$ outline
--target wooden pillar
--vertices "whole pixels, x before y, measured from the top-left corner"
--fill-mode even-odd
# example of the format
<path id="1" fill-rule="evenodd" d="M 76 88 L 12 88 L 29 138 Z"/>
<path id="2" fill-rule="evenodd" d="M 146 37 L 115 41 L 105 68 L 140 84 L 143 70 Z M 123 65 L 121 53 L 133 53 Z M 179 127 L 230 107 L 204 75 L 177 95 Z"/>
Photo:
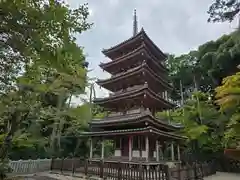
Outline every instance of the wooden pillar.
<path id="1" fill-rule="evenodd" d="M 138 140 L 139 138 L 139 153 L 141 159 L 142 157 L 142 136 L 139 136 Z"/>
<path id="2" fill-rule="evenodd" d="M 177 148 L 178 160 L 180 161 L 181 160 L 180 153 L 180 145 L 178 143 Z"/>
<path id="3" fill-rule="evenodd" d="M 91 136 L 90 141 L 90 153 L 89 158 L 92 159 L 93 157 L 93 140 Z"/>
<path id="4" fill-rule="evenodd" d="M 160 153 L 160 157 L 162 157 L 159 159 L 164 160 L 163 146 L 161 143 L 159 146 Z"/>
<path id="5" fill-rule="evenodd" d="M 162 160 L 166 159 L 165 155 L 166 156 L 165 154 L 167 146 L 166 147 L 166 142 L 164 140 L 161 144 L 162 158 Z"/>
<path id="6" fill-rule="evenodd" d="M 159 142 L 160 141 L 156 140 L 156 161 L 159 162 Z"/>
<path id="7" fill-rule="evenodd" d="M 129 142 L 128 140 L 129 148 L 129 161 L 133 160 L 132 159 L 132 136 L 129 136 Z"/>
<path id="8" fill-rule="evenodd" d="M 102 137 L 101 146 L 101 158 L 103 161 L 104 157 L 104 139 Z"/>
<path id="9" fill-rule="evenodd" d="M 175 158 L 174 155 L 174 145 L 172 141 L 171 146 L 171 158 L 173 162 Z"/>
<path id="10" fill-rule="evenodd" d="M 146 137 L 145 143 L 146 143 L 145 145 L 146 149 L 145 147 L 146 151 L 146 161 L 150 160 L 149 159 L 149 139 L 147 134 L 146 136 L 145 139 Z"/>

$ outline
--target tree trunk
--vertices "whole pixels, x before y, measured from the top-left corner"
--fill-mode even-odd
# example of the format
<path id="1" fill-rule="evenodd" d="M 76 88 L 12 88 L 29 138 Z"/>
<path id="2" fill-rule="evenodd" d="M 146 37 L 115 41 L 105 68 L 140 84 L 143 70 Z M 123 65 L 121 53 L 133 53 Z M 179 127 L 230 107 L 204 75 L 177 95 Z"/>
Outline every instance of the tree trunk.
<path id="1" fill-rule="evenodd" d="M 6 130 L 6 134 L 7 134 L 3 141 L 2 145 L 0 149 L 0 163 L 2 163 L 5 167 L 5 161 L 8 160 L 8 155 L 10 148 L 11 150 L 12 141 L 14 134 L 15 133 L 17 129 L 18 123 L 21 117 L 19 113 L 15 112 L 12 116 L 9 122 L 9 125 L 7 129 Z M 8 173 L 3 171 L 4 172 L 0 172 L 0 180 L 6 179 L 5 178 L 6 174 L 4 173 Z M 7 167 L 7 164 L 6 165 Z"/>
<path id="2" fill-rule="evenodd" d="M 8 156 L 8 150 L 10 149 L 13 136 L 12 132 L 9 132 L 5 138 L 4 139 L 2 146 L 0 150 L 0 161 L 3 162 Z"/>
<path id="3" fill-rule="evenodd" d="M 12 143 L 13 136 L 17 129 L 17 125 L 21 117 L 19 113 L 15 112 L 12 116 L 9 122 L 11 122 L 8 124 L 10 124 L 9 128 L 7 130 L 6 134 L 7 134 L 5 138 L 4 139 L 2 146 L 0 150 L 0 160 L 1 162 L 8 158 L 8 152 L 11 147 L 11 143 Z"/>

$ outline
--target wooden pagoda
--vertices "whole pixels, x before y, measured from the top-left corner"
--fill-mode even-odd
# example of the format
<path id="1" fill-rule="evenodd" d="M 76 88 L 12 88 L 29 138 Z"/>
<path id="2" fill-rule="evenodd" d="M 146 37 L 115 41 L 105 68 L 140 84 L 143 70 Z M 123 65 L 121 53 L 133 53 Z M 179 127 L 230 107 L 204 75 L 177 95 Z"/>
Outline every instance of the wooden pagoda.
<path id="1" fill-rule="evenodd" d="M 166 160 L 166 150 L 169 154 L 167 160 L 176 161 L 180 161 L 180 143 L 184 138 L 174 133 L 181 127 L 171 124 L 165 120 L 164 121 L 155 117 L 155 113 L 164 110 L 170 109 L 176 106 L 174 102 L 169 97 L 169 92 L 173 89 L 167 78 L 168 71 L 163 64 L 167 57 L 151 40 L 143 29 L 137 33 L 137 27 L 136 10 L 134 16 L 133 36 L 127 40 L 113 47 L 102 51 L 104 55 L 112 60 L 109 62 L 100 64 L 101 68 L 111 74 L 111 78 L 97 81 L 96 83 L 112 92 L 108 98 L 96 98 L 95 102 L 111 113 L 102 119 L 93 119 L 90 123 L 91 132 L 85 134 L 91 138 L 90 149 L 90 159 L 94 159 L 93 152 L 93 145 L 96 140 L 101 140 L 102 147 L 101 159 L 109 158 L 115 160 L 140 162 L 158 162 Z M 113 140 L 115 149 L 113 157 L 104 157 L 104 140 Z"/>

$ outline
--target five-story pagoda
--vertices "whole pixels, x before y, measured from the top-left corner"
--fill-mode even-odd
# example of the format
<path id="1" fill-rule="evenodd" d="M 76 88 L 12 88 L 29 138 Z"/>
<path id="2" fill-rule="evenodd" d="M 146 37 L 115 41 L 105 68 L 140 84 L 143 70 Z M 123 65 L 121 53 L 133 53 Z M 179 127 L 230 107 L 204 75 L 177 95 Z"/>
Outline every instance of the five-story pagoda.
<path id="1" fill-rule="evenodd" d="M 93 142 L 97 140 L 101 139 L 102 143 L 102 152 L 101 159 L 111 158 L 111 160 L 133 161 L 136 162 L 142 161 L 147 162 L 156 162 L 166 160 L 164 156 L 166 150 L 170 148 L 170 160 L 175 161 L 180 160 L 180 149 L 179 144 L 184 138 L 173 133 L 178 130 L 180 126 L 175 126 L 154 116 L 156 111 L 157 112 L 173 108 L 175 104 L 169 97 L 169 92 L 173 89 L 167 78 L 168 70 L 164 67 L 164 63 L 166 56 L 152 41 L 142 28 L 140 32 L 137 32 L 137 22 L 136 11 L 134 11 L 134 15 L 133 36 L 129 39 L 113 47 L 102 51 L 104 55 L 112 60 L 106 63 L 101 63 L 100 67 L 111 74 L 111 78 L 97 81 L 99 85 L 113 92 L 106 98 L 99 98 L 95 99 L 95 103 L 101 106 L 106 110 L 112 112 L 102 119 L 93 119 L 90 123 L 91 132 L 84 134 L 91 137 L 90 150 L 90 159 L 93 159 Z M 115 149 L 113 157 L 104 157 L 104 140 L 113 140 Z"/>

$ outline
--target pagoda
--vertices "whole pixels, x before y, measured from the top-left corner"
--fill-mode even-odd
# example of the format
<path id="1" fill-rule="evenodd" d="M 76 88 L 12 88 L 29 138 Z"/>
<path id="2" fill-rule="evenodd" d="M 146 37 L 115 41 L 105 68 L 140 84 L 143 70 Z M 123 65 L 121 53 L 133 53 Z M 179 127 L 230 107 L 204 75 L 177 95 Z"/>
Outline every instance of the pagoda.
<path id="1" fill-rule="evenodd" d="M 109 62 L 100 64 L 101 68 L 111 74 L 110 79 L 102 79 L 97 80 L 97 84 L 106 89 L 112 92 L 109 97 L 103 98 L 96 98 L 94 102 L 104 108 L 109 114 L 102 119 L 93 119 L 90 123 L 91 132 L 85 133 L 91 139 L 90 144 L 90 159 L 96 159 L 93 155 L 93 150 L 94 142 L 101 140 L 101 157 L 98 159 L 109 159 L 119 161 L 132 162 L 146 162 L 175 161 L 180 161 L 180 144 L 185 138 L 174 133 L 182 127 L 174 125 L 165 120 L 162 120 L 155 117 L 155 113 L 173 108 L 177 105 L 169 96 L 173 88 L 168 79 L 168 71 L 164 64 L 167 57 L 153 42 L 146 33 L 143 28 L 138 33 L 137 26 L 137 18 L 135 9 L 134 13 L 133 36 L 125 41 L 109 49 L 105 49 L 101 52 L 106 56 L 112 60 Z M 111 140 L 114 145 L 114 154 L 110 157 L 104 157 L 104 145 L 106 140 Z M 167 150 L 168 152 L 168 158 L 165 156 Z"/>

